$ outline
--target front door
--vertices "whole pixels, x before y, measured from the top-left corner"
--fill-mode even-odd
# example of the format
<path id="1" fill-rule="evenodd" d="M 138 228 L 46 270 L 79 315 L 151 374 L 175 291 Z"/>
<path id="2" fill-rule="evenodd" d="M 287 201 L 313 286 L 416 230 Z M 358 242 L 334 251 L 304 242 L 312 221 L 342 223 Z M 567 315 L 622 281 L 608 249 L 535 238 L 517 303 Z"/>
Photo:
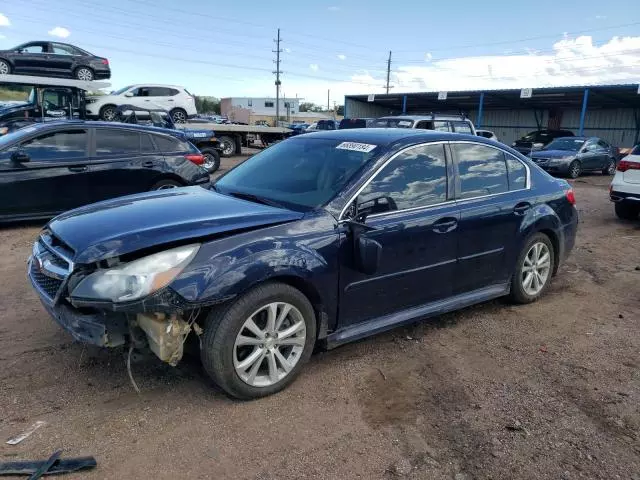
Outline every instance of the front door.
<path id="1" fill-rule="evenodd" d="M 86 202 L 88 186 L 86 185 L 88 134 L 86 129 L 68 129 L 42 134 L 15 146 L 5 153 L 0 164 L 0 195 L 3 199 L 0 203 L 0 216 L 43 216 L 52 215 L 82 205 Z M 13 162 L 10 157 L 14 151 L 20 151 L 28 155 L 30 160 L 20 163 Z"/>
<path id="2" fill-rule="evenodd" d="M 455 277 L 455 293 L 460 294 L 508 281 L 512 273 L 517 251 L 515 240 L 522 222 L 532 207 L 528 190 L 527 169 L 521 161 L 499 149 L 487 145 L 470 143 L 452 143 L 451 146 L 458 174 L 456 185 L 456 200 L 460 210 L 460 220 L 458 238 L 458 260 Z"/>
<path id="3" fill-rule="evenodd" d="M 444 143 L 419 145 L 406 149 L 379 171 L 357 198 L 358 215 L 366 215 L 365 223 L 370 230 L 362 234 L 380 243 L 382 247 L 379 269 L 373 274 L 365 274 L 355 269 L 353 262 L 353 238 L 351 232 L 344 235 L 341 248 L 343 253 L 340 275 L 340 305 L 339 314 L 341 327 L 365 321 L 451 296 L 456 262 L 458 207 L 450 198 L 448 186 L 448 169 Z"/>
<path id="4" fill-rule="evenodd" d="M 48 44 L 44 42 L 34 42 L 21 47 L 21 51 L 17 53 L 14 60 L 16 73 L 38 73 L 46 70 L 49 61 Z"/>

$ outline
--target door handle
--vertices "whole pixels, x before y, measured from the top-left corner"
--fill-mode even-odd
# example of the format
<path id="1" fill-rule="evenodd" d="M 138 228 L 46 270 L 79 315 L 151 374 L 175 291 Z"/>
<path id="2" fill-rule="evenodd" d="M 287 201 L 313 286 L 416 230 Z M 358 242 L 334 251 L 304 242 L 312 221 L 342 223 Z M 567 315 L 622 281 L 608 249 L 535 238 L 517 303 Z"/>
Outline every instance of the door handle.
<path id="1" fill-rule="evenodd" d="M 435 222 L 432 226 L 432 230 L 436 233 L 447 233 L 452 231 L 457 228 L 458 221 L 454 218 L 449 217 L 445 217 Z"/>
<path id="2" fill-rule="evenodd" d="M 523 215 L 531 208 L 531 204 L 527 202 L 521 202 L 516 205 L 513 210 L 516 215 Z"/>
<path id="3" fill-rule="evenodd" d="M 154 162 L 152 161 L 146 161 L 142 163 L 143 168 L 144 167 L 149 168 L 154 166 Z"/>
<path id="4" fill-rule="evenodd" d="M 75 166 L 73 167 L 68 167 L 68 170 L 72 172 L 83 172 L 87 170 L 87 166 Z"/>

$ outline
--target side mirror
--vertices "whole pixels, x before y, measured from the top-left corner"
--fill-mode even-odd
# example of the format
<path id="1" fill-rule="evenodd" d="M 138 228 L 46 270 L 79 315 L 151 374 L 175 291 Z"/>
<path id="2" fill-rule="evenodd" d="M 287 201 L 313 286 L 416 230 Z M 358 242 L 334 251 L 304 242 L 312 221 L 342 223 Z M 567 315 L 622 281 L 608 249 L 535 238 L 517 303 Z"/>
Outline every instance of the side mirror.
<path id="1" fill-rule="evenodd" d="M 365 235 L 357 235 L 355 242 L 355 257 L 356 269 L 368 275 L 376 273 L 379 268 L 382 250 L 381 244 L 375 240 L 369 238 Z"/>
<path id="2" fill-rule="evenodd" d="M 128 92 L 123 95 L 126 97 L 133 97 L 133 94 L 130 92 Z"/>
<path id="3" fill-rule="evenodd" d="M 23 163 L 30 162 L 30 157 L 26 152 L 19 150 L 17 150 L 12 154 L 10 158 L 12 162 L 17 163 Z"/>

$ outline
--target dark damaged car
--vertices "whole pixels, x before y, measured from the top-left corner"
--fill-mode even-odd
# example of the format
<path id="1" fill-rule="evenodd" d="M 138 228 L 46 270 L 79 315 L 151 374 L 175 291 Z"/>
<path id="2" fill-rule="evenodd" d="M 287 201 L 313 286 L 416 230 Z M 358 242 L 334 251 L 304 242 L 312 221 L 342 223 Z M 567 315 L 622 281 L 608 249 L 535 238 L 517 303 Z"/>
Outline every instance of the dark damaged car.
<path id="1" fill-rule="evenodd" d="M 294 380 L 316 345 L 329 348 L 420 319 L 506 295 L 519 304 L 538 300 L 573 247 L 578 222 L 573 193 L 566 181 L 552 178 L 515 151 L 475 136 L 405 129 L 356 129 L 304 135 L 283 141 L 250 158 L 217 181 L 210 189 L 184 188 L 131 196 L 87 206 L 57 217 L 47 225 L 36 242 L 28 266 L 30 280 L 50 315 L 79 341 L 107 347 L 129 345 L 137 349 L 149 348 L 162 360 L 174 366 L 181 358 L 188 335 L 197 336 L 203 366 L 215 382 L 232 396 L 247 399 L 275 393 Z"/>

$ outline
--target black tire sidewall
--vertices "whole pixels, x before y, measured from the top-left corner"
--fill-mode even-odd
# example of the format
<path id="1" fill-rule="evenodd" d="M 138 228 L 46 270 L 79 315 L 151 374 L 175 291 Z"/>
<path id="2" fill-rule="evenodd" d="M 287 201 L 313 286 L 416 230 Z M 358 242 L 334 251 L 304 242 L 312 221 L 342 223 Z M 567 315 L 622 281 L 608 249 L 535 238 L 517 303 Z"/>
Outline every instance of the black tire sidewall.
<path id="1" fill-rule="evenodd" d="M 111 121 L 115 120 L 115 116 L 117 115 L 117 108 L 110 105 L 108 105 L 101 108 L 99 114 L 100 119 L 104 121 Z M 104 116 L 104 112 L 105 112 L 110 109 L 114 110 L 114 118 L 110 120 L 107 120 Z"/>
<path id="2" fill-rule="evenodd" d="M 510 295 L 512 300 L 516 303 L 524 304 L 534 302 L 546 292 L 551 282 L 556 263 L 556 253 L 553 244 L 547 235 L 539 232 L 531 236 L 524 245 L 518 257 L 515 270 L 511 282 L 511 291 Z M 550 252 L 551 260 L 550 272 L 546 282 L 542 289 L 535 295 L 530 295 L 524 291 L 521 279 L 525 256 L 533 245 L 538 242 L 542 242 L 546 244 Z"/>
<path id="3" fill-rule="evenodd" d="M 611 173 L 610 174 L 609 169 L 613 163 L 614 169 L 615 172 L 615 168 L 616 164 L 615 160 L 610 160 L 607 165 L 602 171 L 603 174 L 609 176 L 613 175 L 615 173 Z"/>
<path id="4" fill-rule="evenodd" d="M 220 153 L 221 156 L 227 158 L 233 156 L 235 152 L 236 148 L 235 143 L 233 138 L 228 136 L 221 136 L 223 137 L 218 137 L 218 141 L 220 142 L 222 149 Z M 224 150 L 224 146 L 228 141 L 232 146 L 232 152 L 230 153 L 225 153 Z"/>
<path id="5" fill-rule="evenodd" d="M 185 110 L 181 108 L 175 108 L 170 112 L 171 118 L 174 123 L 186 123 L 187 119 L 187 114 Z M 177 112 L 181 112 L 184 116 L 184 120 L 180 121 L 174 119 L 174 114 Z"/>
<path id="6" fill-rule="evenodd" d="M 568 174 L 570 178 L 574 179 L 579 177 L 582 172 L 581 163 L 577 160 L 575 160 L 569 165 L 569 169 Z M 578 174 L 574 176 L 573 172 L 574 170 L 574 165 L 577 165 L 579 168 Z"/>
<path id="7" fill-rule="evenodd" d="M 216 384 L 231 396 L 239 399 L 248 400 L 263 397 L 278 392 L 293 382 L 312 354 L 316 337 L 316 318 L 312 305 L 303 293 L 287 284 L 279 283 L 267 283 L 251 289 L 228 306 L 215 309 L 210 313 L 202 340 L 201 357 L 204 368 Z M 304 319 L 306 327 L 306 342 L 301 357 L 291 372 L 279 382 L 268 387 L 252 387 L 239 378 L 233 365 L 234 345 L 237 334 L 247 318 L 259 308 L 270 302 L 288 302 L 298 308 Z"/>
<path id="8" fill-rule="evenodd" d="M 164 179 L 157 182 L 152 186 L 150 190 L 152 191 L 159 190 L 161 186 L 168 185 L 172 185 L 176 187 L 180 187 L 185 186 L 179 182 L 179 181 L 171 179 Z"/>
<path id="9" fill-rule="evenodd" d="M 7 61 L 0 59 L 0 63 L 5 64 L 6 64 L 8 69 L 7 74 L 11 74 L 12 72 L 12 68 L 11 64 Z"/>
<path id="10" fill-rule="evenodd" d="M 212 173 L 218 170 L 220 166 L 221 161 L 219 152 L 214 148 L 204 148 L 200 150 L 203 155 L 212 155 L 214 158 L 214 163 L 213 167 L 207 169 L 208 173 Z"/>

